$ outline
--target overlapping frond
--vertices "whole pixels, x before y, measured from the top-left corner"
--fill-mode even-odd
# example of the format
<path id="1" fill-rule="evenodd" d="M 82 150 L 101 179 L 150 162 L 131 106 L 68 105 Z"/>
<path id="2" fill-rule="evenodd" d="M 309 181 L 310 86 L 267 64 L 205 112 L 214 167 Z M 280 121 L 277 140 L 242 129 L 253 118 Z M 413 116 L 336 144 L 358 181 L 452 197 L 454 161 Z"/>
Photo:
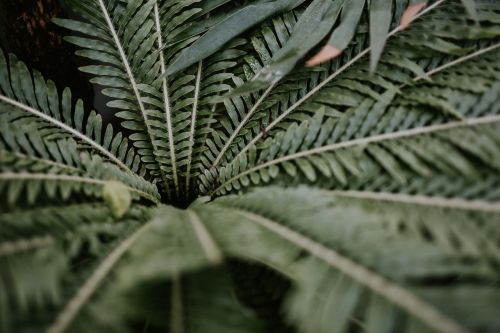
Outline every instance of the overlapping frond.
<path id="1" fill-rule="evenodd" d="M 50 199 L 58 200 L 69 200 L 72 194 L 81 193 L 86 196 L 101 197 L 103 187 L 109 180 L 121 181 L 135 197 L 143 197 L 154 202 L 158 200 L 158 193 L 156 187 L 137 175 L 124 171 L 117 166 L 107 162 L 97 155 L 90 155 L 86 150 L 86 146 L 80 146 L 70 137 L 60 134 L 51 127 L 47 127 L 47 123 L 25 118 L 19 118 L 16 112 L 1 114 L 2 127 L 0 146 L 0 177 L 2 181 L 0 185 L 0 192 L 4 194 L 3 202 L 12 205 L 22 200 L 30 204 L 34 204 L 44 196 Z"/>
<path id="2" fill-rule="evenodd" d="M 364 0 L 348 0 L 344 1 L 317 0 L 306 3 L 297 25 L 293 27 L 290 40 L 280 50 L 272 49 L 272 59 L 253 77 L 251 81 L 235 90 L 234 94 L 255 91 L 278 82 L 294 68 L 298 61 L 302 60 L 307 53 L 329 35 L 327 45 L 315 56 L 307 62 L 307 66 L 313 66 L 339 56 L 344 51 L 354 38 L 361 18 L 365 11 L 369 17 L 370 31 L 370 50 L 371 54 L 370 67 L 373 72 L 380 58 L 387 38 L 398 30 L 405 28 L 416 18 L 419 11 L 426 6 L 426 0 L 412 1 L 400 0 L 396 1 L 388 0 L 368 2 Z M 217 22 L 206 22 L 210 30 L 189 47 L 183 51 L 182 55 L 169 69 L 169 73 L 174 73 L 213 53 L 224 45 L 229 40 L 268 17 L 284 11 L 289 11 L 303 4 L 303 0 L 273 1 L 253 2 L 246 5 Z M 476 5 L 474 1 L 463 1 L 463 5 L 472 18 L 477 19 Z M 439 5 L 444 1 L 435 1 L 427 10 Z M 389 33 L 391 25 L 395 30 Z"/>
<path id="3" fill-rule="evenodd" d="M 158 35 L 154 32 L 154 22 L 151 18 L 156 1 L 150 1 L 143 5 L 141 1 L 132 1 L 127 4 L 117 1 L 106 2 L 100 0 L 78 2 L 73 5 L 86 22 L 62 19 L 55 21 L 60 25 L 81 34 L 65 38 L 70 42 L 82 48 L 77 54 L 97 62 L 99 64 L 82 67 L 81 70 L 94 76 L 91 82 L 103 86 L 103 94 L 111 99 L 108 105 L 119 110 L 116 115 L 123 120 L 122 126 L 135 132 L 130 138 L 137 149 L 142 161 L 151 174 L 168 187 L 169 183 L 159 161 L 157 140 L 163 124 L 155 120 L 155 106 L 149 102 L 148 97 L 151 91 L 156 92 L 155 82 L 159 68 L 158 53 L 152 51 Z"/>
<path id="4" fill-rule="evenodd" d="M 211 150 L 207 158 L 206 168 L 218 165 L 226 160 L 231 161 L 237 156 L 268 136 L 282 129 L 287 129 L 291 122 L 299 122 L 308 118 L 323 105 L 328 118 L 336 118 L 347 109 L 359 106 L 366 97 L 374 101 L 379 99 L 382 92 L 388 89 L 395 89 L 404 84 L 409 84 L 413 78 L 425 79 L 424 70 L 430 71 L 441 65 L 443 61 L 453 62 L 453 55 L 460 57 L 461 53 L 474 53 L 474 49 L 462 48 L 455 44 L 483 38 L 487 40 L 498 34 L 498 27 L 492 27 L 488 17 L 495 17 L 494 9 L 487 5 L 481 6 L 483 21 L 483 25 L 473 32 L 469 31 L 470 37 L 462 31 L 450 28 L 448 21 L 445 17 L 451 16 L 467 25 L 467 19 L 460 5 L 447 4 L 447 13 L 442 13 L 439 8 L 434 8 L 413 26 L 414 31 L 401 32 L 391 39 L 387 48 L 388 55 L 381 58 L 381 63 L 374 76 L 367 70 L 368 62 L 364 58 L 369 52 L 367 33 L 360 31 L 356 36 L 355 43 L 344 52 L 342 57 L 322 67 L 312 69 L 308 71 L 298 70 L 287 77 L 278 86 L 271 86 L 255 98 L 255 104 L 242 113 L 246 116 L 236 118 L 236 125 L 229 130 L 230 139 L 221 144 L 214 140 L 210 146 Z M 257 66 L 255 72 L 269 61 L 269 50 L 279 51 L 288 33 L 287 27 L 294 23 L 293 15 L 281 20 L 275 20 L 274 24 L 264 30 L 263 37 L 256 48 L 258 56 L 249 61 L 250 66 Z M 436 33 L 431 36 L 417 33 L 428 26 Z M 404 55 L 399 53 L 403 48 L 407 51 Z"/>
<path id="5" fill-rule="evenodd" d="M 172 42 L 191 26 L 190 19 L 208 15 L 225 3 L 220 1 L 203 5 L 193 1 L 178 2 L 160 1 L 131 1 L 127 3 L 98 1 L 88 1 L 74 5 L 79 11 L 83 21 L 59 19 L 55 22 L 79 34 L 65 39 L 81 48 L 76 54 L 99 63 L 80 69 L 95 76 L 91 81 L 104 87 L 103 93 L 111 99 L 108 105 L 119 110 L 115 115 L 123 120 L 122 126 L 134 132 L 130 137 L 150 174 L 163 184 L 162 186 L 172 199 L 183 199 L 181 193 L 190 193 L 195 183 L 194 179 L 201 171 L 199 161 L 205 137 L 213 120 L 211 98 L 225 94 L 234 86 L 232 70 L 243 51 L 231 48 L 241 45 L 242 41 L 235 41 L 219 54 L 197 63 L 196 67 L 178 75 L 167 75 L 167 68 L 186 44 L 192 42 L 202 31 L 189 35 L 188 40 Z"/>
<path id="6" fill-rule="evenodd" d="M 419 75 L 406 64 L 391 65 L 386 69 L 383 56 L 378 73 L 371 75 L 354 67 L 329 85 L 308 96 L 311 100 L 302 99 L 286 110 L 261 132 L 242 148 L 235 150 L 237 158 L 220 168 L 220 174 L 213 170 L 204 172 L 202 188 L 206 189 L 216 183 L 214 192 L 231 190 L 233 181 L 237 188 L 268 181 L 280 174 L 280 170 L 297 180 L 296 175 L 301 174 L 313 183 L 322 175 L 329 180 L 326 186 L 341 186 L 368 181 L 367 175 L 372 172 L 376 178 L 381 172 L 372 164 L 377 164 L 402 184 L 409 177 L 402 174 L 411 169 L 420 176 L 429 178 L 432 174 L 426 164 L 436 161 L 439 172 L 451 175 L 458 167 L 458 174 L 472 176 L 471 163 L 464 160 L 473 155 L 488 164 L 497 162 L 484 156 L 495 155 L 493 151 L 486 153 L 482 150 L 494 149 L 496 140 L 494 126 L 497 116 L 495 101 L 498 97 L 497 68 L 498 44 L 485 45 L 463 56 L 444 58 L 438 56 L 436 64 L 428 64 L 428 56 L 422 56 L 421 64 L 427 72 L 421 69 Z M 468 132 L 478 133 L 477 140 L 483 142 L 489 149 L 473 143 L 468 145 L 458 138 Z M 360 181 L 348 180 L 348 174 L 363 175 Z M 478 84 L 470 88 L 464 84 L 465 80 L 477 80 Z M 273 137 L 262 141 L 267 129 Z M 489 70 L 480 75 L 479 67 L 485 67 Z M 331 185 L 330 179 L 336 179 L 338 185 Z M 317 110 L 311 117 L 306 110 Z M 421 46 L 417 45 L 414 52 L 421 52 Z M 421 80 L 429 76 L 433 82 Z M 471 67 L 460 66 L 466 61 Z"/>

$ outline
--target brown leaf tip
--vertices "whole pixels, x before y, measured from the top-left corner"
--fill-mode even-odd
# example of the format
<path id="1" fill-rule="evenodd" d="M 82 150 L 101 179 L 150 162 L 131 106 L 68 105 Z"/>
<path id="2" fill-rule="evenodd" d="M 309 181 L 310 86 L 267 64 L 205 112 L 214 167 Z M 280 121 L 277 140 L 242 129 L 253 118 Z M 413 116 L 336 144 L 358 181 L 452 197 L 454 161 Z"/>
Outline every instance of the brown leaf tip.
<path id="1" fill-rule="evenodd" d="M 401 18 L 400 27 L 401 30 L 406 29 L 414 19 L 417 14 L 424 8 L 426 7 L 427 3 L 428 2 L 423 2 L 412 5 L 408 6 L 408 7 L 403 14 Z"/>
<path id="2" fill-rule="evenodd" d="M 335 58 L 341 54 L 342 52 L 343 51 L 331 45 L 327 45 L 321 49 L 322 50 L 306 62 L 306 66 L 309 67 L 315 66 Z"/>

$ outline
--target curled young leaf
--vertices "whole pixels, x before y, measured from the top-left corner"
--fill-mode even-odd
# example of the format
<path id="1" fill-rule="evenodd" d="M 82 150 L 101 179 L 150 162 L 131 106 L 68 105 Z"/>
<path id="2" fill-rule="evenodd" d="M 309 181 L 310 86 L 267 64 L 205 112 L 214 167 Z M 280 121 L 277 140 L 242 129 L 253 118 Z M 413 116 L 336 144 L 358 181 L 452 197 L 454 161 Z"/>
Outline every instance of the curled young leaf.
<path id="1" fill-rule="evenodd" d="M 123 183 L 116 181 L 107 181 L 103 187 L 102 196 L 104 200 L 110 208 L 112 213 L 115 218 L 119 218 L 123 217 L 130 207 L 132 199 L 130 193 L 128 189 Z"/>

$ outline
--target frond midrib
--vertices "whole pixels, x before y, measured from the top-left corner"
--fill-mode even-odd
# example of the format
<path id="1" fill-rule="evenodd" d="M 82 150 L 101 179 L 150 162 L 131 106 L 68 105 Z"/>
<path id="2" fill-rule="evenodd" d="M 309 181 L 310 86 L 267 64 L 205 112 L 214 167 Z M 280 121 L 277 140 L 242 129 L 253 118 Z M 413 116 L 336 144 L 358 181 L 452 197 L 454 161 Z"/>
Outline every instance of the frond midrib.
<path id="1" fill-rule="evenodd" d="M 189 138 L 188 160 L 187 162 L 185 186 L 186 195 L 188 195 L 190 189 L 191 171 L 193 156 L 193 148 L 195 143 L 194 141 L 196 126 L 198 107 L 202 73 L 203 63 L 201 60 L 198 64 L 195 86 L 193 107 L 192 110 L 191 122 Z"/>
<path id="2" fill-rule="evenodd" d="M 12 152 L 8 151 L 8 153 L 21 159 L 29 159 L 29 160 L 37 162 L 42 163 L 48 166 L 53 166 L 58 168 L 62 170 L 67 170 L 73 172 L 84 172 L 84 170 L 70 165 L 43 158 L 37 157 L 32 156 L 17 152 Z M 0 152 L 2 151 L 0 148 Z"/>
<path id="3" fill-rule="evenodd" d="M 356 199 L 391 202 L 430 207 L 435 207 L 451 209 L 456 209 L 464 211 L 474 211 L 481 212 L 500 213 L 500 203 L 482 200 L 455 198 L 449 198 L 443 197 L 401 193 L 381 192 L 362 191 L 350 190 L 324 190 L 324 194 L 342 197 Z"/>
<path id="4" fill-rule="evenodd" d="M 226 142 L 224 146 L 220 151 L 212 165 L 212 167 L 216 167 L 221 161 L 224 155 L 245 125 L 250 119 L 257 110 L 260 105 L 265 101 L 265 99 L 275 87 L 276 83 L 274 83 L 264 91 L 260 97 L 241 121 L 238 126 L 233 132 L 230 137 Z M 236 157 L 237 159 L 239 155 L 244 153 L 249 148 L 243 148 Z"/>
<path id="5" fill-rule="evenodd" d="M 170 100 L 167 81 L 166 71 L 166 67 L 163 50 L 164 46 L 162 40 L 162 34 L 158 4 L 156 1 L 154 7 L 154 13 L 155 25 L 158 36 L 157 40 L 160 60 L 160 67 L 162 78 L 162 87 L 166 127 L 168 138 L 169 150 L 172 167 L 172 174 L 174 181 L 175 190 L 178 196 L 179 194 L 179 183 L 176 158 L 174 138 Z M 164 182 L 169 192 L 169 186 L 168 182 Z"/>
<path id="6" fill-rule="evenodd" d="M 0 257 L 5 256 L 9 256 L 21 252 L 42 248 L 50 245 L 54 243 L 54 238 L 50 236 L 34 236 L 34 237 L 19 239 L 11 241 L 0 243 Z"/>
<path id="7" fill-rule="evenodd" d="M 213 265 L 217 265 L 221 263 L 223 259 L 222 251 L 220 250 L 212 236 L 210 234 L 207 228 L 201 220 L 197 213 L 193 209 L 188 209 L 187 212 L 189 220 L 192 226 L 200 244 L 205 254 L 208 261 Z"/>

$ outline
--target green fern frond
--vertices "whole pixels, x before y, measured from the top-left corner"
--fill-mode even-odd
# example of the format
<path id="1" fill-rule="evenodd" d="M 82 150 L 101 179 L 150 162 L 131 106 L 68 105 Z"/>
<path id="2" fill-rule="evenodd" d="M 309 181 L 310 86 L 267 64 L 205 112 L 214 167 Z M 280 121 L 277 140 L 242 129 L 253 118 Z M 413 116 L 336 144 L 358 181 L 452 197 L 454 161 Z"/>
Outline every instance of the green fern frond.
<path id="1" fill-rule="evenodd" d="M 120 236 L 127 224 L 114 223 L 106 206 L 93 204 L 81 204 L 64 207 L 48 207 L 9 212 L 0 214 L 0 222 L 2 226 L 2 232 L 0 238 L 0 259 L 2 263 L 0 286 L 2 293 L 2 330 L 8 331 L 10 327 L 14 327 L 22 322 L 22 318 L 30 313 L 36 318 L 40 307 L 52 308 L 63 300 L 63 287 L 71 271 L 70 266 L 71 260 L 75 260 L 80 254 L 83 248 L 88 248 L 91 254 L 98 255 L 104 245 L 103 240 Z M 125 219 L 118 223 L 145 212 L 139 208 L 133 208 Z M 33 283 L 34 278 L 39 279 L 39 283 Z"/>
<path id="2" fill-rule="evenodd" d="M 404 79 L 398 88 L 392 86 L 383 94 L 359 96 L 350 100 L 361 100 L 362 104 L 353 105 L 349 103 L 342 105 L 348 108 L 344 114 L 333 119 L 326 118 L 325 126 L 321 126 L 324 113 L 316 113 L 314 118 L 303 121 L 299 126 L 292 123 L 287 126 L 287 131 L 277 132 L 274 138 L 259 146 L 265 153 L 256 160 L 251 162 L 259 166 L 241 175 L 246 176 L 265 167 L 275 165 L 274 160 L 281 156 L 280 163 L 329 151 L 336 151 L 347 146 L 351 147 L 360 146 L 371 143 L 371 139 L 363 140 L 370 133 L 383 141 L 390 140 L 393 135 L 398 138 L 407 137 L 406 135 L 400 136 L 396 133 L 390 136 L 390 131 L 396 131 L 398 115 L 405 118 L 405 122 L 398 124 L 407 130 L 411 127 L 410 120 L 430 122 L 431 113 L 422 109 L 430 107 L 436 109 L 432 118 L 442 118 L 440 112 L 458 119 L 475 115 L 479 112 L 484 112 L 482 104 L 454 106 L 459 100 L 465 104 L 465 97 L 458 92 L 464 89 L 459 84 L 452 90 L 452 85 L 442 86 L 449 77 L 459 80 L 475 78 L 474 71 L 463 73 L 458 65 L 467 60 L 478 58 L 477 63 L 491 68 L 490 78 L 480 77 L 473 91 L 467 92 L 471 99 L 482 92 L 484 104 L 497 94 L 495 86 L 496 70 L 494 65 L 497 52 L 498 44 L 494 44 L 459 58 L 451 58 L 449 63 L 442 64 L 427 72 L 426 76 L 432 75 L 433 82 L 421 83 L 420 76 L 416 77 L 417 85 L 406 83 L 409 79 Z M 223 167 L 224 179 L 218 189 L 224 188 L 228 179 L 239 178 L 239 160 L 246 164 L 250 156 L 242 157 L 250 147 L 263 137 L 262 131 L 240 151 L 229 167 Z M 346 96 L 337 88 L 327 86 L 315 96 L 320 101 L 315 103 L 315 107 L 331 108 L 332 94 Z M 473 119 L 470 125 L 495 122 L 495 107 L 486 119 Z M 308 174 L 311 181 L 316 179 L 313 168 L 308 161 L 302 161 L 302 167 Z M 288 109 L 272 123 L 266 127 L 265 132 L 270 130 L 284 120 L 290 109 Z M 318 161 L 316 166 L 324 171 L 329 177 L 328 162 Z M 316 147 L 307 152 L 300 152 L 304 146 L 315 144 Z M 410 117 L 412 113 L 427 114 L 425 118 Z M 421 132 L 415 128 L 415 135 L 428 133 L 423 127 Z M 294 176 L 296 167 L 290 166 L 289 173 Z M 327 105 L 321 105 L 321 100 L 328 101 Z M 379 76 L 383 76 L 386 71 L 382 69 Z M 391 69 L 392 75 L 398 72 L 394 69 Z M 392 110 L 387 110 L 387 105 L 391 105 Z M 347 138 L 351 138 L 349 143 L 344 142 Z M 211 180 L 207 179 L 204 183 L 209 184 Z M 434 129 L 439 131 L 441 127 L 439 126 Z M 412 158 L 406 155 L 403 159 Z M 276 175 L 276 167 L 272 174 Z M 345 99 L 338 102 L 346 103 Z M 349 88 L 357 87 L 351 84 Z M 478 111 L 473 110 L 477 105 Z M 420 109 L 415 108 L 420 104 Z M 380 153 L 375 155 L 381 157 Z"/>
<path id="3" fill-rule="evenodd" d="M 420 332 L 497 332 L 500 326 L 495 310 L 499 307 L 500 134 L 500 4 L 492 0 L 436 0 L 424 7 L 422 0 L 237 0 L 64 0 L 72 16 L 53 21 L 73 34 L 64 39 L 75 46 L 93 85 L 100 87 L 112 114 L 89 110 L 67 89 L 61 90 L 13 56 L 0 52 L 0 332 L 245 332 Z M 321 44 L 329 45 L 315 56 Z"/>
<path id="4" fill-rule="evenodd" d="M 44 127 L 52 126 L 54 134 L 60 132 L 70 136 L 86 144 L 123 169 L 130 172 L 139 172 L 133 150 L 129 150 L 127 140 L 113 134 L 113 130 L 110 125 L 103 131 L 101 116 L 93 112 L 85 118 L 82 100 L 79 100 L 73 107 L 70 89 L 66 89 L 60 99 L 53 81 L 47 81 L 35 70 L 32 77 L 23 62 L 18 61 L 15 57 L 11 57 L 8 65 L 2 51 L 0 51 L 0 67 L 2 75 L 0 82 L 0 99 L 2 106 L 11 112 L 10 119 L 4 121 L 7 123 L 20 125 L 27 122 L 27 118 L 35 118 L 40 122 L 45 122 Z M 82 127 L 86 122 L 86 129 Z M 111 142 L 114 136 L 115 141 Z"/>
<path id="5" fill-rule="evenodd" d="M 159 177 L 168 186 L 165 174 L 157 160 L 156 153 L 158 149 L 156 142 L 161 127 L 156 124 L 150 110 L 154 106 L 147 102 L 147 95 L 151 90 L 156 91 L 153 80 L 158 54 L 149 50 L 154 45 L 157 33 L 153 33 L 153 23 L 151 19 L 139 29 L 138 24 L 143 22 L 153 11 L 155 1 L 150 1 L 144 6 L 138 9 L 139 1 L 132 2 L 124 8 L 120 2 L 114 2 L 106 5 L 104 1 L 86 1 L 78 4 L 77 7 L 81 13 L 90 23 L 86 23 L 72 20 L 56 20 L 57 24 L 75 31 L 87 37 L 76 36 L 65 38 L 70 42 L 85 49 L 79 54 L 101 64 L 82 67 L 81 70 L 94 76 L 91 82 L 104 86 L 103 94 L 113 99 L 107 105 L 122 110 L 116 115 L 125 121 L 121 124 L 128 129 L 138 132 L 130 137 L 142 161 L 155 177 Z M 139 115 L 133 112 L 139 110 Z M 139 48 L 140 52 L 135 52 Z"/>
<path id="6" fill-rule="evenodd" d="M 50 198 L 58 197 L 65 200 L 70 198 L 72 192 L 82 192 L 86 195 L 101 196 L 103 186 L 110 180 L 116 180 L 128 185 L 128 189 L 135 195 L 142 196 L 154 202 L 158 202 L 158 194 L 155 187 L 138 176 L 124 172 L 112 164 L 104 163 L 99 156 L 89 157 L 87 153 L 78 151 L 76 143 L 72 139 L 55 141 L 48 141 L 44 146 L 42 138 L 36 132 L 28 134 L 29 128 L 20 129 L 16 128 L 13 132 L 8 130 L 13 128 L 5 124 L 3 133 L 5 141 L 10 143 L 11 149 L 0 149 L 0 157 L 2 161 L 0 177 L 2 181 L 0 191 L 7 192 L 6 201 L 12 205 L 25 193 L 25 200 L 32 205 L 43 191 Z M 29 145 L 31 140 L 34 146 Z"/>
<path id="7" fill-rule="evenodd" d="M 212 149 L 211 155 L 217 156 L 214 163 L 215 167 L 224 157 L 228 160 L 232 159 L 250 146 L 280 127 L 288 128 L 288 122 L 300 121 L 308 118 L 310 113 L 324 106 L 328 115 L 335 118 L 346 108 L 359 106 L 364 98 L 378 99 L 380 95 L 380 89 L 394 89 L 403 84 L 410 84 L 412 77 L 419 80 L 425 77 L 424 73 L 425 68 L 419 68 L 418 62 L 427 62 L 429 58 L 429 52 L 434 52 L 435 44 L 427 42 L 428 36 L 422 35 L 420 43 L 415 41 L 415 34 L 405 33 L 397 34 L 387 47 L 392 56 L 382 58 L 382 62 L 374 76 L 364 69 L 367 65 L 363 58 L 369 51 L 369 47 L 359 49 L 368 42 L 365 33 L 360 34 L 355 45 L 345 51 L 344 59 L 332 62 L 330 69 L 319 73 L 311 72 L 307 79 L 297 84 L 296 80 L 301 80 L 291 75 L 290 80 L 294 83 L 288 85 L 286 81 L 276 87 L 272 86 L 262 93 L 245 118 L 241 117 L 238 126 L 231 129 L 231 138 L 219 147 L 215 144 L 216 149 Z M 399 60 L 395 55 L 394 49 L 400 50 L 404 46 L 405 50 L 415 47 L 416 59 Z M 464 40 L 464 34 L 459 31 L 455 33 L 444 32 L 450 30 L 449 26 L 435 26 L 431 24 L 439 36 L 439 29 L 443 29 L 443 36 L 447 38 Z M 495 36 L 494 29 L 485 27 L 482 34 L 480 29 L 469 38 L 491 38 Z M 457 52 L 455 47 L 450 49 L 440 49 L 441 53 Z M 268 33 L 264 40 L 277 40 L 274 35 Z M 253 140 L 247 140 L 243 138 L 249 132 L 253 134 Z M 423 21 L 415 23 L 415 29 L 427 24 Z M 242 148 L 235 144 L 243 140 L 246 145 Z M 408 34 L 413 38 L 412 44 L 408 45 Z M 427 70 L 432 74 L 441 70 L 436 63 L 437 71 Z M 260 48 L 264 50 L 277 48 L 270 46 Z M 461 60 L 447 58 L 450 63 Z M 264 101 L 268 102 L 272 107 L 260 104 Z M 459 8 L 454 10 L 450 4 L 453 13 L 459 13 Z M 287 91 L 289 96 L 285 97 L 281 91 Z M 426 46 L 426 50 L 422 50 L 422 42 Z M 310 86 L 310 90 L 299 87 Z M 429 15 L 439 17 L 439 13 Z M 468 22 L 463 18 L 464 26 Z M 235 152 L 231 154 L 231 145 Z M 486 9 L 483 15 L 490 12 Z M 228 151 L 230 156 L 224 156 Z M 386 63 L 392 66 L 387 68 Z M 476 52 L 470 52 L 470 56 Z M 403 45 L 399 41 L 404 41 Z M 491 49 L 497 47 L 493 45 Z M 278 32 L 274 33 L 279 36 Z"/>
<path id="8" fill-rule="evenodd" d="M 367 297 L 366 291 L 361 294 L 363 288 L 389 302 L 396 309 L 403 309 L 406 314 L 436 331 L 466 331 L 465 327 L 470 328 L 470 323 L 460 322 L 466 318 L 454 318 L 437 310 L 432 304 L 420 298 L 419 290 L 425 290 L 426 281 L 433 288 L 431 277 L 439 278 L 457 274 L 462 277 L 459 283 L 468 286 L 468 279 L 497 280 L 498 272 L 482 260 L 483 256 L 471 257 L 469 252 L 445 243 L 430 241 L 428 236 L 412 222 L 408 221 L 408 217 L 425 220 L 429 216 L 419 217 L 416 211 L 401 210 L 400 218 L 407 227 L 417 229 L 418 233 L 407 231 L 394 220 L 394 210 L 385 209 L 388 215 L 368 215 L 364 217 L 358 206 L 349 201 L 347 210 L 332 197 L 326 197 L 320 192 L 305 190 L 277 191 L 268 188 L 242 196 L 217 200 L 213 206 L 223 205 L 228 211 L 235 210 L 240 217 L 238 224 L 253 224 L 256 228 L 266 230 L 289 242 L 283 244 L 284 248 L 278 251 L 280 242 L 264 240 L 258 236 L 251 240 L 262 239 L 263 243 L 251 247 L 243 243 L 239 251 L 257 254 L 253 248 L 274 247 L 273 253 L 285 252 L 287 247 L 292 247 L 295 254 L 293 264 L 285 258 L 283 269 L 296 278 L 303 289 L 290 300 L 290 316 L 305 332 L 313 326 L 317 332 L 329 332 L 334 329 L 332 325 L 346 328 L 353 317 L 365 323 L 370 312 L 369 307 L 363 306 L 362 296 Z M 386 316 L 402 316 L 401 312 L 386 307 L 386 311 L 374 319 L 386 318 L 385 322 L 392 322 Z M 451 235 L 455 227 L 443 222 L 442 216 L 435 216 L 433 221 L 441 221 L 441 233 L 448 231 Z M 306 251 L 314 260 L 304 260 L 297 256 L 297 250 Z M 348 297 L 354 302 L 351 308 L 349 301 L 335 302 L 339 297 Z M 338 313 L 338 321 L 331 321 L 331 313 Z M 398 326 L 401 331 L 411 330 L 411 326 Z M 405 284 L 404 288 L 394 284 L 397 280 Z M 398 254 L 397 260 L 385 251 Z M 466 257 L 472 259 L 466 263 L 461 259 Z M 497 222 L 487 219 L 490 226 Z M 471 226 L 470 220 L 461 225 Z M 303 274 L 302 270 L 311 272 L 315 274 Z M 419 292 L 412 292 L 412 284 Z M 218 232 L 218 237 L 229 238 Z M 264 260 L 269 260 L 269 254 L 265 254 Z M 310 205 L 304 206 L 305 197 Z M 220 218 L 224 213 L 214 213 Z M 339 307 L 337 312 L 331 307 Z M 214 230 L 223 228 L 213 226 Z M 351 286 L 359 291 L 350 290 Z M 343 283 L 334 281 L 342 279 Z M 390 276 L 391 282 L 385 279 Z M 331 271 L 327 276 L 322 275 Z"/>

